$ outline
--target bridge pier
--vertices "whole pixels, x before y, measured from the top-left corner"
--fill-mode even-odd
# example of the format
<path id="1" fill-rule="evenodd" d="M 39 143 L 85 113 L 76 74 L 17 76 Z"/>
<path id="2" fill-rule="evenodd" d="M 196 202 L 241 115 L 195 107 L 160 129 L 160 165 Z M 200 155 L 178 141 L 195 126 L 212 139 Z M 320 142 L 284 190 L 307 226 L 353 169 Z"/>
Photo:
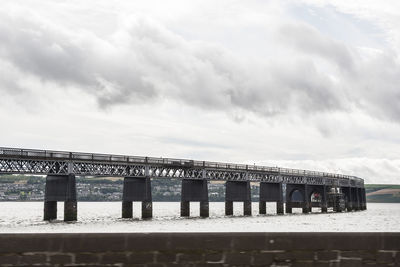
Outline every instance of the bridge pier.
<path id="1" fill-rule="evenodd" d="M 348 212 L 353 210 L 352 193 L 351 187 L 341 187 L 341 190 L 345 197 L 345 210 L 348 211 Z"/>
<path id="2" fill-rule="evenodd" d="M 305 184 L 286 184 L 286 213 L 292 213 L 292 208 L 302 208 L 302 212 L 306 214 L 310 212 L 311 208 L 310 200 L 306 197 L 308 195 L 307 188 Z"/>
<path id="3" fill-rule="evenodd" d="M 267 213 L 266 206 L 266 202 L 276 202 L 276 210 L 277 214 L 284 214 L 283 205 L 282 183 L 270 183 L 260 182 L 259 197 L 260 198 L 259 205 L 259 213 L 261 214 L 265 214 Z"/>
<path id="4" fill-rule="evenodd" d="M 44 208 L 44 220 L 53 220 L 57 218 L 57 201 L 64 201 L 64 221 L 77 221 L 77 209 L 76 190 L 76 186 L 75 175 L 71 174 L 67 175 L 55 175 L 51 174 L 46 177 L 45 193 Z"/>
<path id="5" fill-rule="evenodd" d="M 260 199 L 259 204 L 259 214 L 267 214 L 266 203 L 265 201 L 261 201 Z"/>
<path id="6" fill-rule="evenodd" d="M 342 212 L 346 210 L 346 203 L 344 195 L 343 197 L 343 192 L 342 188 L 338 188 L 334 187 L 334 192 L 330 193 L 329 198 L 334 212 Z"/>
<path id="7" fill-rule="evenodd" d="M 151 185 L 151 181 L 149 177 L 125 177 L 123 187 L 122 212 L 122 218 L 133 218 L 133 202 L 136 201 L 142 202 L 142 218 L 145 219 L 152 218 L 152 202 Z"/>
<path id="8" fill-rule="evenodd" d="M 233 201 L 231 201 L 225 200 L 225 216 L 226 214 L 228 216 L 233 215 Z"/>
<path id="9" fill-rule="evenodd" d="M 133 202 L 131 201 L 122 201 L 122 218 L 133 218 Z"/>
<path id="10" fill-rule="evenodd" d="M 306 198 L 306 202 L 309 207 L 309 211 L 312 212 L 312 207 L 317 207 L 321 208 L 321 212 L 327 212 L 328 203 L 327 202 L 327 190 L 325 185 L 305 185 Z M 319 196 L 319 201 L 311 201 L 311 198 L 313 194 L 318 194 Z"/>
<path id="11" fill-rule="evenodd" d="M 360 210 L 364 210 L 364 201 L 363 192 L 362 188 L 359 188 L 360 203 Z"/>
<path id="12" fill-rule="evenodd" d="M 251 216 L 252 214 L 252 202 L 250 201 L 244 201 L 243 204 L 243 208 L 244 212 L 243 212 L 245 216 Z"/>
<path id="13" fill-rule="evenodd" d="M 361 188 L 362 205 L 362 210 L 366 210 L 367 209 L 366 200 L 366 193 L 365 188 Z"/>
<path id="14" fill-rule="evenodd" d="M 357 187 L 358 203 L 359 210 L 363 210 L 363 202 L 362 189 L 359 187 Z"/>
<path id="15" fill-rule="evenodd" d="M 77 201 L 66 201 L 64 204 L 64 220 L 67 221 L 76 221 L 77 219 Z"/>
<path id="16" fill-rule="evenodd" d="M 57 201 L 45 201 L 44 204 L 44 221 L 51 220 L 57 219 Z"/>
<path id="17" fill-rule="evenodd" d="M 209 209 L 208 188 L 208 184 L 207 180 L 186 179 L 182 180 L 181 195 L 181 217 L 190 217 L 190 201 L 200 201 L 200 217 L 209 217 Z"/>
<path id="18" fill-rule="evenodd" d="M 200 201 L 200 217 L 209 217 L 209 201 Z"/>
<path id="19" fill-rule="evenodd" d="M 359 196 L 357 191 L 358 191 L 356 187 L 351 187 L 350 190 L 351 188 L 352 204 L 352 210 L 354 211 L 358 211 L 359 209 Z"/>
<path id="20" fill-rule="evenodd" d="M 233 202 L 243 202 L 243 214 L 246 216 L 251 216 L 252 212 L 251 207 L 251 198 L 250 181 L 226 181 L 225 208 L 225 215 L 233 215 Z"/>

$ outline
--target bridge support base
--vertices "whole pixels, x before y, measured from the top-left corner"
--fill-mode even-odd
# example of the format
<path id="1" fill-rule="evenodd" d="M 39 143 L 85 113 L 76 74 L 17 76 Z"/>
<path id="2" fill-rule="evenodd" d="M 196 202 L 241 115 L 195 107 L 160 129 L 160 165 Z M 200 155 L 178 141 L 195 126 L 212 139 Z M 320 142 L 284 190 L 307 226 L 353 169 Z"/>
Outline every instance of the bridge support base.
<path id="1" fill-rule="evenodd" d="M 142 218 L 144 219 L 148 219 L 153 217 L 152 210 L 152 202 L 150 201 L 142 201 Z"/>
<path id="2" fill-rule="evenodd" d="M 302 208 L 302 213 L 306 214 L 309 213 L 311 208 L 306 205 L 304 205 L 306 206 Z"/>
<path id="3" fill-rule="evenodd" d="M 207 218 L 205 217 L 209 217 L 209 202 L 207 201 L 201 201 L 200 204 L 200 217 Z"/>
<path id="4" fill-rule="evenodd" d="M 77 202 L 75 201 L 68 201 L 64 202 L 64 221 L 77 221 Z"/>
<path id="5" fill-rule="evenodd" d="M 227 181 L 225 185 L 226 185 L 225 200 L 225 214 L 228 215 L 233 215 L 233 202 L 243 202 L 243 213 L 246 217 L 251 215 L 251 193 L 250 182 L 248 181 Z"/>
<path id="6" fill-rule="evenodd" d="M 75 175 L 71 174 L 67 175 L 57 175 L 49 174 L 46 178 L 45 192 L 44 209 L 44 220 L 52 220 L 57 218 L 57 201 L 64 201 L 64 221 L 77 221 L 77 211 L 76 190 L 76 186 Z"/>
<path id="7" fill-rule="evenodd" d="M 133 218 L 133 202 L 141 202 L 142 204 L 141 211 L 141 215 L 143 219 L 147 219 L 152 218 L 152 204 L 151 183 L 151 179 L 148 177 L 125 177 L 123 186 L 122 209 L 122 218 Z"/>
<path id="8" fill-rule="evenodd" d="M 352 205 L 351 203 L 346 203 L 346 209 L 349 213 L 350 212 L 353 210 Z"/>
<path id="9" fill-rule="evenodd" d="M 266 202 L 264 201 L 259 201 L 259 214 L 265 214 L 267 213 L 266 208 Z"/>
<path id="10" fill-rule="evenodd" d="M 333 210 L 336 212 L 343 212 L 344 211 L 340 205 L 340 203 L 336 202 L 334 205 Z"/>
<path id="11" fill-rule="evenodd" d="M 233 201 L 225 201 L 225 215 L 229 216 L 232 215 L 233 215 Z"/>
<path id="12" fill-rule="evenodd" d="M 277 214 L 284 214 L 284 203 L 282 202 L 277 202 L 276 204 L 276 208 Z"/>
<path id="13" fill-rule="evenodd" d="M 283 194 L 282 183 L 272 183 L 260 182 L 259 192 L 260 204 L 260 214 L 266 214 L 266 202 L 275 202 L 277 203 L 276 210 L 277 214 L 282 214 L 284 213 L 283 208 Z"/>
<path id="14" fill-rule="evenodd" d="M 133 201 L 123 201 L 122 204 L 122 218 L 133 218 Z M 152 202 L 150 201 L 142 201 L 141 203 L 142 207 L 141 214 L 143 219 L 147 219 L 152 218 Z"/>
<path id="15" fill-rule="evenodd" d="M 326 202 L 325 204 L 322 204 L 321 209 L 322 214 L 323 213 L 327 213 L 328 210 Z"/>
<path id="16" fill-rule="evenodd" d="M 252 214 L 252 202 L 250 201 L 244 201 L 243 204 L 243 210 L 244 216 L 251 216 Z"/>
<path id="17" fill-rule="evenodd" d="M 307 202 L 304 202 L 303 205 L 302 209 L 302 213 L 306 214 L 311 212 L 312 210 L 312 208 L 311 203 Z"/>
<path id="18" fill-rule="evenodd" d="M 287 202 L 286 201 L 285 211 L 287 214 L 291 214 L 292 212 L 292 208 L 291 203 Z"/>
<path id="19" fill-rule="evenodd" d="M 131 201 L 122 201 L 122 218 L 133 218 L 133 202 Z"/>
<path id="20" fill-rule="evenodd" d="M 57 219 L 57 201 L 45 201 L 44 204 L 44 219 L 45 221 Z"/>
<path id="21" fill-rule="evenodd" d="M 189 217 L 190 215 L 190 202 L 188 201 L 181 201 L 181 209 L 180 216 L 183 217 Z"/>
<path id="22" fill-rule="evenodd" d="M 182 180 L 181 195 L 181 217 L 190 217 L 190 202 L 200 202 L 200 217 L 209 217 L 209 211 L 208 188 L 208 184 L 207 180 L 189 179 Z"/>

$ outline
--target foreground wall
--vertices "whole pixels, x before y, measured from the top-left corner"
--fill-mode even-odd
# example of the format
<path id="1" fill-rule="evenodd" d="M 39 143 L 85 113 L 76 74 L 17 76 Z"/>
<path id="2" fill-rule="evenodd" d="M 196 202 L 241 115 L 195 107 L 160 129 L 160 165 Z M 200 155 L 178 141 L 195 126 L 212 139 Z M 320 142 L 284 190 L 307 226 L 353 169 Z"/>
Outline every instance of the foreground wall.
<path id="1" fill-rule="evenodd" d="M 400 233 L 152 233 L 148 234 L 144 233 L 102 233 L 98 234 L 0 234 L 0 266 L 126 266 L 233 266 L 272 266 L 363 266 L 368 264 L 382 266 L 400 266 Z"/>

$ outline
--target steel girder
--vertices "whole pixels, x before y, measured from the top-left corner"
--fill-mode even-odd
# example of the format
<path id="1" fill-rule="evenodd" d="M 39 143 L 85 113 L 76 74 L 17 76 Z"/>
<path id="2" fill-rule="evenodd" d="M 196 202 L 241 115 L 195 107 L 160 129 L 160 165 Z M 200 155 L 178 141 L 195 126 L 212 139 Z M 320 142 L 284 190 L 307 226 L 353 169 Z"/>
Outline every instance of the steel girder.
<path id="1" fill-rule="evenodd" d="M 58 175 L 73 174 L 81 176 L 95 176 L 144 177 L 191 179 L 198 179 L 232 181 L 242 181 L 295 184 L 325 185 L 333 187 L 364 187 L 364 180 L 353 176 L 337 174 L 302 170 L 273 167 L 201 161 L 178 159 L 99 154 L 74 152 L 39 150 L 12 148 L 0 148 L 0 174 L 19 174 Z"/>
<path id="2" fill-rule="evenodd" d="M 198 179 L 232 181 L 245 181 L 275 183 L 300 184 L 343 186 L 362 187 L 356 181 L 345 179 L 337 179 L 322 177 L 313 177 L 294 175 L 284 175 L 277 173 L 271 173 L 264 171 L 226 170 L 196 167 L 192 168 L 185 168 L 152 164 L 116 163 L 109 163 L 88 161 L 42 160 L 37 160 L 31 159 L 27 160 L 15 159 L 8 159 L 0 158 L 0 173 L 9 174 L 37 174 L 41 175 L 54 174 L 67 174 L 71 173 L 80 176 L 115 176 L 124 177 L 129 176 L 136 177 L 141 177 L 145 176 L 159 178 Z"/>

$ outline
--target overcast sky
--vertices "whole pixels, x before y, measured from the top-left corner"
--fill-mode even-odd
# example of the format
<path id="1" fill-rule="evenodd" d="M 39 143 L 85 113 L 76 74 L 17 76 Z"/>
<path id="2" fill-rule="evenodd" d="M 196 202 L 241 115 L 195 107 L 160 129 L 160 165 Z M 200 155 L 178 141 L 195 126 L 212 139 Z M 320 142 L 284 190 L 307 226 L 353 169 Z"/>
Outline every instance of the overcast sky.
<path id="1" fill-rule="evenodd" d="M 399 0 L 387 1 L 252 1 L 216 0 L 183 1 L 108 1 L 2 0 L 0 12 L 0 146 L 170 157 L 180 157 L 192 159 L 268 165 L 344 173 L 362 177 L 369 183 L 400 183 L 400 4 Z"/>

